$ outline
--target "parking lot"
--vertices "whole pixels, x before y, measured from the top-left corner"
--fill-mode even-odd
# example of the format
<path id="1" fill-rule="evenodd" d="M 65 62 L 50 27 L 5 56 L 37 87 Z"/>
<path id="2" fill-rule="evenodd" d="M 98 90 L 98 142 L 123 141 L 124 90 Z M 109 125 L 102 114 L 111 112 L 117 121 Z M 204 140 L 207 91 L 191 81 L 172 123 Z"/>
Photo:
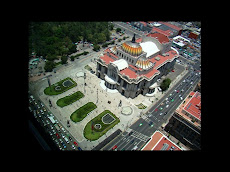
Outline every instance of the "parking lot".
<path id="1" fill-rule="evenodd" d="M 61 150 L 81 150 L 81 149 L 78 145 L 77 141 L 74 138 L 68 131 L 68 129 L 63 126 L 57 119 L 48 109 L 41 101 L 37 100 L 31 95 L 29 97 L 29 109 L 33 114 L 35 119 L 45 128 L 45 132 L 50 135 L 51 139 L 55 142 L 56 146 Z"/>

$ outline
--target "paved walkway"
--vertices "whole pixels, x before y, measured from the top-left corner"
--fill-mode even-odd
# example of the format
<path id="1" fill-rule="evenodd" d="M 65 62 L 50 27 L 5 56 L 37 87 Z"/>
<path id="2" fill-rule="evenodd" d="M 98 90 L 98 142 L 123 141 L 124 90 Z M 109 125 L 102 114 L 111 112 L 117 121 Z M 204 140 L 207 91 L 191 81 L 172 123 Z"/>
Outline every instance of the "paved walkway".
<path id="1" fill-rule="evenodd" d="M 156 94 L 152 97 L 148 97 L 140 95 L 133 99 L 124 97 L 118 92 L 113 92 L 112 93 L 110 89 L 106 89 L 100 85 L 102 82 L 95 74 L 91 74 L 88 70 L 84 69 L 84 66 L 80 66 L 82 67 L 70 71 L 68 70 L 64 70 L 59 74 L 58 70 L 51 78 L 52 83 L 63 79 L 69 76 L 79 85 L 59 95 L 52 96 L 48 96 L 44 94 L 44 89 L 49 84 L 43 84 L 38 90 L 40 98 L 48 107 L 53 114 L 57 117 L 62 124 L 76 139 L 82 145 L 84 150 L 91 150 L 111 134 L 118 129 L 120 129 L 123 131 L 127 130 L 133 123 L 139 119 L 140 113 L 144 113 L 162 97 L 166 92 L 163 94 L 156 89 Z M 104 135 L 95 141 L 88 141 L 83 135 L 83 131 L 85 126 L 88 122 L 106 109 L 110 110 L 113 113 L 120 119 L 120 122 L 111 129 Z M 71 121 L 70 116 L 74 111 L 88 102 L 92 102 L 96 104 L 97 108 L 89 115 L 82 120 L 81 122 L 75 123 Z M 71 105 L 61 108 L 56 105 L 57 100 L 75 92 L 80 90 L 85 96 Z M 133 110 L 132 114 L 127 116 L 120 113 L 123 106 L 131 106 Z M 181 74 L 174 79 L 170 86 L 173 87 L 180 78 L 188 72 L 185 69 Z M 77 77 L 77 73 L 80 71 L 86 72 L 86 80 L 82 77 Z M 136 105 L 140 104 L 141 103 L 147 106 L 147 108 L 142 110 L 137 108 Z M 88 64 L 95 71 L 96 69 L 96 65 L 93 61 Z M 67 120 L 70 120 L 71 127 L 67 129 Z M 49 108 L 49 99 L 51 100 L 53 107 Z M 122 103 L 122 107 L 118 107 L 121 99 Z M 84 81 L 88 85 L 84 86 Z M 109 105 L 108 101 L 112 101 Z"/>

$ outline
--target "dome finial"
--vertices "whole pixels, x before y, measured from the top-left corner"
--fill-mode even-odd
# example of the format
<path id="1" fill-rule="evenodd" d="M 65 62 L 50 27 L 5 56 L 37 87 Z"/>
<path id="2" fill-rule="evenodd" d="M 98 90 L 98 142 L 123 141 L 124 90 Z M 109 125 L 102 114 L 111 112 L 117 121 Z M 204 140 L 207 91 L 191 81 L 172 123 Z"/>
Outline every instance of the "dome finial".
<path id="1" fill-rule="evenodd" d="M 131 42 L 134 43 L 135 43 L 135 32 L 134 34 Z"/>

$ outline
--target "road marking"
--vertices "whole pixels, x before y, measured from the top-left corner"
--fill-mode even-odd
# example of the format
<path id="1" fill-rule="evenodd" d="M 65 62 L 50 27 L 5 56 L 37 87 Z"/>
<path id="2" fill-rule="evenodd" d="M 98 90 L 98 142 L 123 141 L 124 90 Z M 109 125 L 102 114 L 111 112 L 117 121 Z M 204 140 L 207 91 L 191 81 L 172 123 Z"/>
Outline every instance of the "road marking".
<path id="1" fill-rule="evenodd" d="M 134 131 L 132 135 L 130 135 L 142 141 L 146 142 L 149 138 L 149 137 L 143 134 L 136 131 Z"/>

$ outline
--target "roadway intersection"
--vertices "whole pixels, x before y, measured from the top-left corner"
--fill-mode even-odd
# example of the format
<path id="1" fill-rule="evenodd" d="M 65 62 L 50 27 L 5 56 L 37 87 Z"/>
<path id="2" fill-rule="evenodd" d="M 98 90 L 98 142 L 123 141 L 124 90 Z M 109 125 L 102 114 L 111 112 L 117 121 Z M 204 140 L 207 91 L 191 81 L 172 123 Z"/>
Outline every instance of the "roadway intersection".
<path id="1" fill-rule="evenodd" d="M 173 113 L 176 109 L 193 89 L 199 81 L 200 77 L 199 71 L 194 72 L 189 66 L 190 71 L 173 87 L 158 101 L 158 103 L 153 106 L 149 109 L 147 113 L 143 114 L 141 118 L 139 119 L 133 124 L 124 132 L 117 137 L 105 146 L 102 150 L 111 150 L 116 144 L 118 150 L 140 150 L 146 143 L 154 132 L 173 115 Z"/>

